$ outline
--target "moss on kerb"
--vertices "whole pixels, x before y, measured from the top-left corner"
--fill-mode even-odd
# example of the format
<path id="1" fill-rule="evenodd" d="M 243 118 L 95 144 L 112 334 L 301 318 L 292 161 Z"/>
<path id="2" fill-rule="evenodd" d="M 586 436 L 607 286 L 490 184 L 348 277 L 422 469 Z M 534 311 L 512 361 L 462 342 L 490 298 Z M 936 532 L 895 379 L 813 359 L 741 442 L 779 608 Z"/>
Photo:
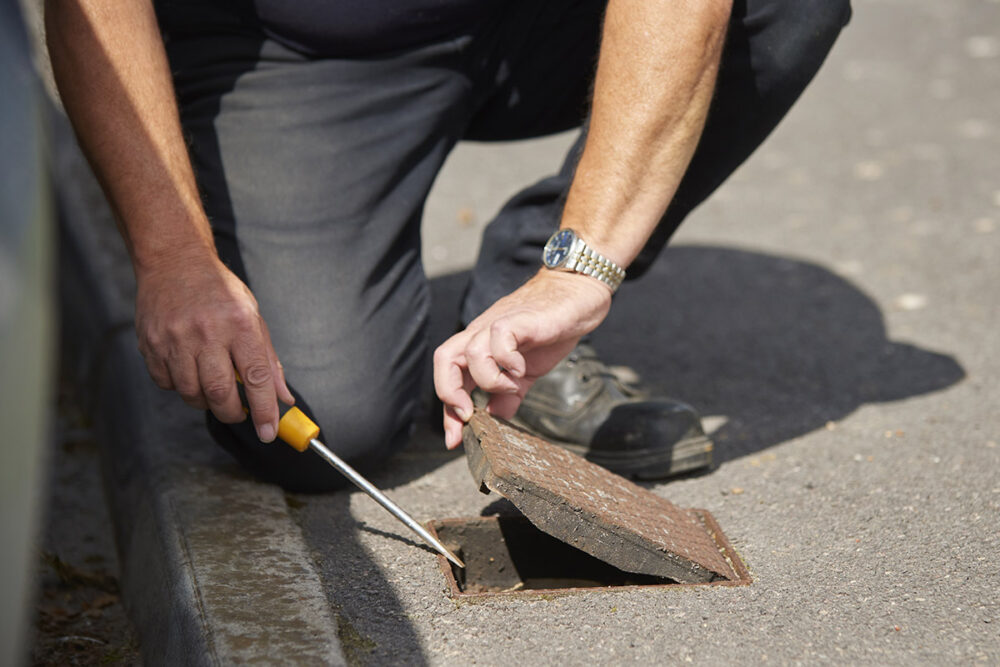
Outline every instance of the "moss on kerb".
<path id="1" fill-rule="evenodd" d="M 367 656 L 371 654 L 377 647 L 376 642 L 360 633 L 343 614 L 337 614 L 337 633 L 344 656 L 349 665 L 360 665 L 365 664 Z"/>
<path id="2" fill-rule="evenodd" d="M 222 476 L 210 470 L 191 470 L 183 476 L 183 486 L 171 495 L 171 507 L 184 529 L 181 536 L 204 627 L 211 633 L 211 645 L 223 663 L 288 661 L 298 664 L 326 664 L 339 658 L 336 616 L 322 590 L 322 585 L 281 491 L 271 487 Z"/>
<path id="3" fill-rule="evenodd" d="M 305 507 L 307 504 L 306 500 L 297 496 L 285 492 L 285 497 L 286 503 L 291 510 L 299 510 Z"/>

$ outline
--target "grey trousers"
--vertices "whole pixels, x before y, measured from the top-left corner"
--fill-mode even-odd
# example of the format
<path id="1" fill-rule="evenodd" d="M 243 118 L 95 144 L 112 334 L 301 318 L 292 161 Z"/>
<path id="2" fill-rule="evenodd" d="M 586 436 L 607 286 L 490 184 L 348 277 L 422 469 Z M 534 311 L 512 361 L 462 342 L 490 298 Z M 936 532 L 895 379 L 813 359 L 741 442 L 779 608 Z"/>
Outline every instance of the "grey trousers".
<path id="1" fill-rule="evenodd" d="M 419 237 L 423 202 L 450 149 L 461 139 L 506 140 L 539 136 L 583 125 L 597 53 L 604 0 L 514 0 L 494 6 L 465 31 L 444 41 L 363 57 L 308 57 L 269 39 L 246 17 L 194 2 L 158 7 L 190 152 L 221 256 L 253 289 L 289 379 L 337 452 L 364 468 L 375 465 L 406 440 L 421 392 L 420 383 L 428 352 L 425 335 L 430 291 L 421 265 Z M 768 135 L 815 74 L 850 14 L 848 0 L 736 0 L 718 85 L 705 133 L 674 202 L 629 275 L 640 276 L 687 214 L 715 189 Z M 519 192 L 488 226 L 460 315 L 466 322 L 537 271 L 542 246 L 557 224 L 581 137 L 559 173 Z M 338 485 L 340 479 L 319 460 L 284 448 L 259 446 L 251 429 L 231 429 L 209 421 L 215 437 L 255 474 L 295 490 L 321 490 Z"/>

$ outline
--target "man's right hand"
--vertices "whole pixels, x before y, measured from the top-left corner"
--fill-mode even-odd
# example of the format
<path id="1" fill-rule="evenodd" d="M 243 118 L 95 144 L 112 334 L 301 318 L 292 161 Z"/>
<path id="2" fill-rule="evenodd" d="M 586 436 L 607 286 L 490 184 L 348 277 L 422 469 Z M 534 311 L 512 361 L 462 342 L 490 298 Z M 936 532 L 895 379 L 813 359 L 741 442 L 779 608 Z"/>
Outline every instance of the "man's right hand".
<path id="1" fill-rule="evenodd" d="M 140 349 L 153 380 L 163 389 L 176 390 L 190 406 L 210 410 L 224 423 L 238 423 L 246 417 L 236 386 L 236 371 L 243 381 L 251 415 L 259 438 L 266 443 L 272 441 L 277 433 L 278 413 L 277 398 L 290 405 L 295 401 L 288 389 L 266 325 L 259 313 L 258 304 L 247 286 L 216 257 L 201 255 L 195 259 L 180 257 L 137 272 L 136 326 Z"/>

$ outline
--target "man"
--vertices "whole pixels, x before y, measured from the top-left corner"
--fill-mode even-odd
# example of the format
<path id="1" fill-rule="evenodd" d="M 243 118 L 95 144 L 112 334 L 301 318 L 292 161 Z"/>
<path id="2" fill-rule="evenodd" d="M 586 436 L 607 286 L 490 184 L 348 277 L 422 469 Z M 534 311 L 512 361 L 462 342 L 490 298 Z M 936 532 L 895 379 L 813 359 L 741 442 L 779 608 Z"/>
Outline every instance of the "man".
<path id="1" fill-rule="evenodd" d="M 476 386 L 489 395 L 489 410 L 510 418 L 530 389 L 605 318 L 621 274 L 640 275 L 685 216 L 761 143 L 815 73 L 851 12 L 846 0 L 579 0 L 422 0 L 201 2 L 110 3 L 99 0 L 47 0 L 46 23 L 50 51 L 63 102 L 121 226 L 135 267 L 139 345 L 155 383 L 212 412 L 212 434 L 250 469 L 289 488 L 320 491 L 339 482 L 318 460 L 259 444 L 223 425 L 244 420 L 235 374 L 243 379 L 255 433 L 265 443 L 275 438 L 279 402 L 295 401 L 284 379 L 290 378 L 340 454 L 359 464 L 377 462 L 406 439 L 419 395 L 429 291 L 418 256 L 422 203 L 448 151 L 461 139 L 500 140 L 539 136 L 588 123 L 560 174 L 519 193 L 489 226 L 461 311 L 464 328 L 434 353 L 434 383 L 444 407 L 445 444 L 457 447 Z M 679 472 L 671 453 L 682 439 L 701 437 L 693 411 L 667 399 L 633 400 L 584 346 L 529 395 L 519 418 L 551 438 L 570 441 L 620 472 L 656 477 Z M 569 230 L 586 245 L 592 268 L 585 273 L 542 267 L 542 246 L 557 229 Z M 569 366 L 575 363 L 596 366 L 602 389 L 589 392 Z M 599 397 L 561 425 L 557 419 L 585 395 Z M 567 235 L 553 238 L 552 261 L 569 251 Z"/>

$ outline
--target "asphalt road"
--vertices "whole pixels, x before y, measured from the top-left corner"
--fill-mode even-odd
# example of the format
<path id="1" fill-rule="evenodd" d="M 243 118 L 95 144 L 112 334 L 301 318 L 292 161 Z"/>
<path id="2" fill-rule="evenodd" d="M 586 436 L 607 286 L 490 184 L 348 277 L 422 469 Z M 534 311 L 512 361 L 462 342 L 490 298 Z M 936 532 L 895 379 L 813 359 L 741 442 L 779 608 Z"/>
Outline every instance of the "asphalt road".
<path id="1" fill-rule="evenodd" d="M 318 562 L 327 594 L 356 639 L 344 651 L 374 662 L 401 660 L 440 664 L 617 661 L 926 663 L 1000 661 L 1000 447 L 997 332 L 1000 315 L 1000 3 L 993 1 L 859 0 L 851 23 L 815 82 L 765 146 L 688 221 L 650 275 L 621 293 L 596 343 L 608 361 L 635 365 L 652 384 L 691 402 L 713 418 L 719 467 L 709 474 L 653 487 L 679 505 L 709 508 L 749 565 L 756 582 L 747 588 L 637 591 L 457 605 L 442 596 L 442 577 L 427 554 L 406 544 L 394 522 L 360 493 L 302 500 L 296 514 Z M 515 146 L 462 145 L 452 156 L 427 207 L 425 259 L 436 286 L 439 338 L 447 333 L 452 308 L 484 223 L 515 188 L 557 166 L 570 136 Z M 464 460 L 445 453 L 429 430 L 376 481 L 421 518 L 477 516 L 493 501 L 471 486 Z"/>

